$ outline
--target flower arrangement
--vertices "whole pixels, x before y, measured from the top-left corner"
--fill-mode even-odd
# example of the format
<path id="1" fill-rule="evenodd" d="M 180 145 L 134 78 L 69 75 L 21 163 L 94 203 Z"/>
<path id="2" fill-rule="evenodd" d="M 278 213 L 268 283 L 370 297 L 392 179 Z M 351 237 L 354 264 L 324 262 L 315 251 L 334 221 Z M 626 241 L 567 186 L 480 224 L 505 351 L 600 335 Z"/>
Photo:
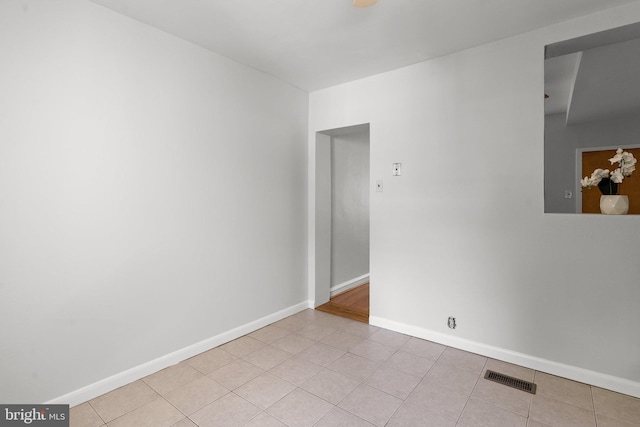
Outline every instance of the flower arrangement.
<path id="1" fill-rule="evenodd" d="M 637 160 L 632 154 L 619 148 L 616 152 L 615 156 L 609 159 L 611 164 L 619 163 L 619 167 L 612 172 L 607 169 L 596 169 L 590 177 L 584 177 L 580 182 L 583 189 L 590 189 L 597 186 L 604 195 L 616 195 L 618 190 L 618 184 L 622 183 L 623 179 L 630 176 L 634 172 Z"/>

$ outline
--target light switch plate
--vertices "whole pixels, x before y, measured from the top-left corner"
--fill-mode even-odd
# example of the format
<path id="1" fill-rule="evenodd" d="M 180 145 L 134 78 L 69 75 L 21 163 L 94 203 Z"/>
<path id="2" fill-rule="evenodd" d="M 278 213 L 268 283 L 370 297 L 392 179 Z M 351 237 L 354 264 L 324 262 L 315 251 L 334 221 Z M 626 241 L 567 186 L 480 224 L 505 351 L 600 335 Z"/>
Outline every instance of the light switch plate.
<path id="1" fill-rule="evenodd" d="M 393 176 L 401 176 L 401 163 L 394 163 L 393 166 Z"/>

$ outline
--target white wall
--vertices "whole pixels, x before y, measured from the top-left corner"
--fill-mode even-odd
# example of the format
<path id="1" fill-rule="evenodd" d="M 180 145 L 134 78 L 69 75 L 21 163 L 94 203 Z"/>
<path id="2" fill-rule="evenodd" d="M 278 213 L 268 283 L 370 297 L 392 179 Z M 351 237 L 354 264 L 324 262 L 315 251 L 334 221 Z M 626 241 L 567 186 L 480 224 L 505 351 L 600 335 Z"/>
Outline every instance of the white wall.
<path id="1" fill-rule="evenodd" d="M 579 125 L 566 126 L 566 114 L 553 114 L 545 117 L 545 212 L 556 213 L 576 213 L 576 205 L 580 200 L 578 193 L 580 189 L 580 185 L 576 178 L 576 149 L 592 147 L 621 147 L 640 144 L 640 123 L 637 117 L 631 117 L 587 123 Z M 574 191 L 574 199 L 564 199 L 564 189 Z"/>
<path id="2" fill-rule="evenodd" d="M 311 93 L 309 141 L 312 149 L 316 131 L 367 122 L 371 124 L 371 182 L 384 178 L 384 192 L 376 193 L 371 185 L 371 318 L 373 323 L 507 360 L 640 396 L 640 335 L 636 332 L 640 321 L 638 278 L 640 274 L 640 216 L 617 217 L 544 214 L 543 115 L 544 45 L 640 20 L 639 2 L 567 22 L 380 75 Z M 404 162 L 401 179 L 389 179 L 393 162 Z M 314 191 L 314 150 L 310 150 L 310 191 Z M 447 329 L 447 316 L 457 317 L 458 329 Z M 313 194 L 309 196 L 311 216 L 315 208 Z"/>
<path id="3" fill-rule="evenodd" d="M 369 273 L 369 133 L 367 128 L 360 132 L 333 136 L 331 144 L 332 201 L 331 258 L 331 288 L 353 280 Z"/>
<path id="4" fill-rule="evenodd" d="M 307 94 L 260 73 L 96 5 L 80 0 L 8 0 L 0 3 L 0 291 L 0 402 L 44 402 L 271 314 L 306 301 L 306 166 Z"/>
<path id="5" fill-rule="evenodd" d="M 314 195 L 314 205 L 319 208 L 310 213 L 313 223 L 309 228 L 314 234 L 312 240 L 315 244 L 309 247 L 309 256 L 313 256 L 313 261 L 309 264 L 315 268 L 309 268 L 309 274 L 315 276 L 308 281 L 315 284 L 315 289 L 309 289 L 309 295 L 313 297 L 310 302 L 312 307 L 317 307 L 329 301 L 330 297 L 331 277 L 331 240 L 332 234 L 331 217 L 332 210 L 331 206 L 332 194 L 331 163 L 331 136 L 323 133 L 317 133 L 315 146 L 314 167 L 315 186 L 314 191 L 309 193 Z"/>

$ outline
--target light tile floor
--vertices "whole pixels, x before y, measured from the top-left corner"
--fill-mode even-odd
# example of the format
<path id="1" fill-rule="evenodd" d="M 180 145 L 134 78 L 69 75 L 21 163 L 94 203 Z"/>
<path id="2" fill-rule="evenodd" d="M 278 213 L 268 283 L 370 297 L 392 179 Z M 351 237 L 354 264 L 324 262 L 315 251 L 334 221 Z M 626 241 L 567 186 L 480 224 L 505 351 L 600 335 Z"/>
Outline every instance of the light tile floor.
<path id="1" fill-rule="evenodd" d="M 358 426 L 505 427 L 513 426 L 532 427 L 561 426 L 640 427 L 640 399 L 635 398 L 517 366 L 314 310 L 306 310 L 297 314 L 80 405 L 71 409 L 70 421 L 72 427 L 124 427 L 301 426 Z M 485 380 L 483 376 L 486 368 L 538 384 L 537 394 L 533 395 Z"/>

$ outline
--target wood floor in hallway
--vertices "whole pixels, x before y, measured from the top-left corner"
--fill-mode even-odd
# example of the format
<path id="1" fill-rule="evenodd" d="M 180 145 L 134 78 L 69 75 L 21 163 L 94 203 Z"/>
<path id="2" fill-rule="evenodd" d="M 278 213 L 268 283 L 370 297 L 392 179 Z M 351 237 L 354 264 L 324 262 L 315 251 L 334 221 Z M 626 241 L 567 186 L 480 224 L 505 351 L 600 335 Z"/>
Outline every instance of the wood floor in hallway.
<path id="1" fill-rule="evenodd" d="M 318 310 L 365 323 L 369 322 L 369 283 L 367 283 L 332 297 L 329 302 L 316 308 Z"/>

